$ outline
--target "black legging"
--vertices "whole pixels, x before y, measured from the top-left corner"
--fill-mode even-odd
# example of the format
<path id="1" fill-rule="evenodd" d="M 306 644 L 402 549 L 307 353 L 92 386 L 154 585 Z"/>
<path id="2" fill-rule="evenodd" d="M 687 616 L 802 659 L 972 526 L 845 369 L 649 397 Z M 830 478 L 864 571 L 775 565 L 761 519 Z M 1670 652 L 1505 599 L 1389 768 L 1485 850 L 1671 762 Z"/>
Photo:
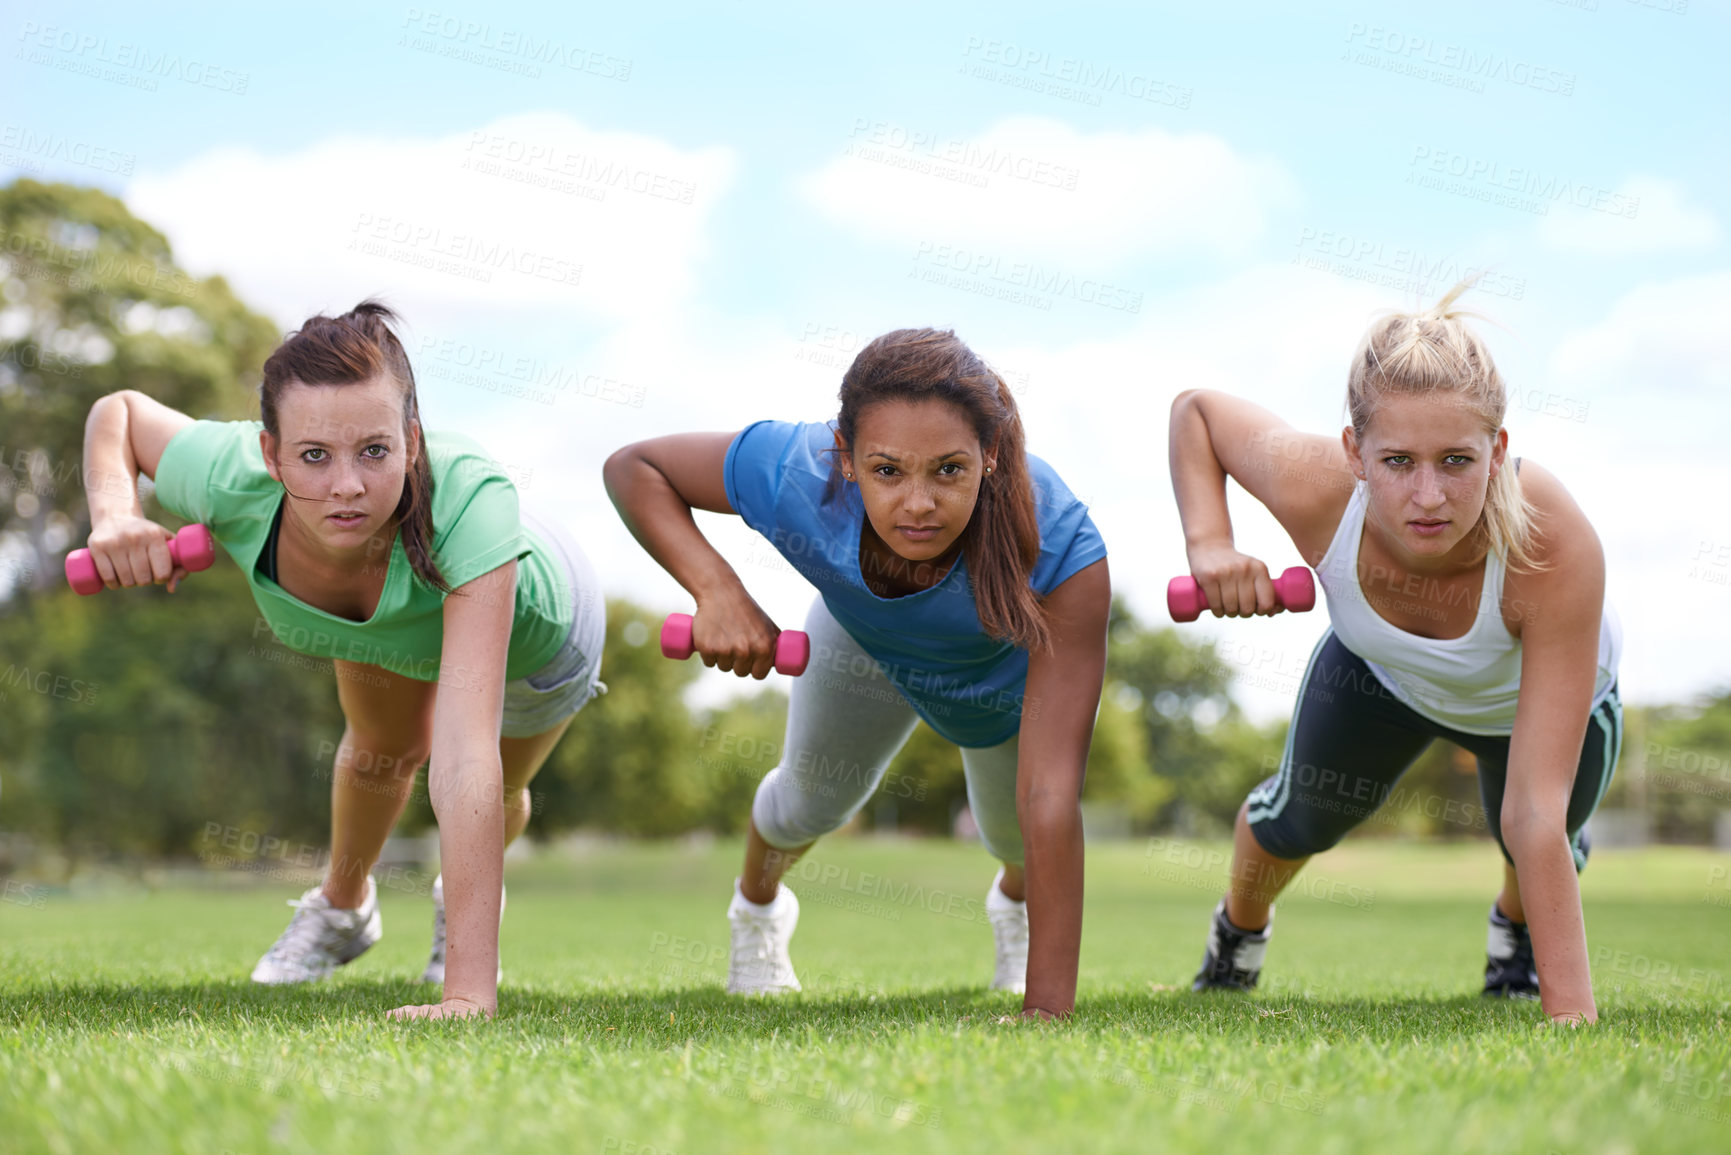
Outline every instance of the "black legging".
<path id="1" fill-rule="evenodd" d="M 1511 738 L 1467 734 L 1430 721 L 1396 699 L 1362 660 L 1343 645 L 1330 628 L 1313 652 L 1278 772 L 1250 792 L 1248 817 L 1251 831 L 1264 851 L 1280 859 L 1300 859 L 1330 848 L 1387 801 L 1398 810 L 1415 806 L 1447 821 L 1488 829 L 1509 859 L 1499 828 Z M 1579 833 L 1609 786 L 1622 741 L 1622 711 L 1616 684 L 1589 719 L 1567 811 L 1566 823 L 1578 871 L 1586 862 L 1586 847 Z M 1483 815 L 1474 815 L 1438 798 L 1403 798 L 1395 783 L 1433 739 L 1448 740 L 1476 756 Z"/>

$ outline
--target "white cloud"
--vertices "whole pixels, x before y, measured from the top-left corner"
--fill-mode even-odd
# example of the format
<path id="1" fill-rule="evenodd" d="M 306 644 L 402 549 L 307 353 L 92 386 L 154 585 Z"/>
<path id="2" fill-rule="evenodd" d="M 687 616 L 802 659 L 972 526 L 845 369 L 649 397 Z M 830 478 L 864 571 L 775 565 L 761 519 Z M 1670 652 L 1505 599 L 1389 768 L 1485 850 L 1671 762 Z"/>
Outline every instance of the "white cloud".
<path id="1" fill-rule="evenodd" d="M 1631 256 L 1678 250 L 1702 250 L 1717 244 L 1723 234 L 1719 222 L 1709 210 L 1685 203 L 1683 190 L 1677 183 L 1648 175 L 1633 175 L 1609 195 L 1595 198 L 1603 203 L 1600 210 L 1559 200 L 1539 227 L 1540 240 L 1552 249 L 1598 256 Z"/>
<path id="2" fill-rule="evenodd" d="M 1726 398 L 1731 388 L 1731 345 L 1724 319 L 1731 308 L 1731 271 L 1640 285 L 1615 302 L 1601 320 L 1560 338 L 1549 358 L 1550 379 L 1557 392 L 1589 400 L 1592 407 L 1573 446 L 1563 446 L 1555 468 L 1593 522 L 1606 550 L 1608 595 L 1622 618 L 1625 636 L 1623 688 L 1625 698 L 1646 702 L 1684 700 L 1711 687 L 1731 685 L 1731 517 L 1723 516 L 1723 495 L 1731 490 L 1731 461 L 1725 454 Z"/>
<path id="3" fill-rule="evenodd" d="M 1726 318 L 1731 315 L 1731 271 L 1640 285 L 1618 299 L 1602 322 L 1568 335 L 1558 343 L 1550 366 L 1555 377 L 1597 390 L 1651 399 L 1691 397 L 1720 402 L 1731 389 L 1731 343 Z M 1676 414 L 1671 412 L 1662 415 L 1668 425 Z"/>
<path id="4" fill-rule="evenodd" d="M 321 308 L 343 307 L 376 290 L 418 308 L 545 309 L 615 320 L 665 311 L 691 294 L 711 212 L 733 177 L 734 154 L 720 147 L 686 151 L 651 136 L 594 130 L 559 112 L 510 115 L 471 129 L 429 138 L 337 136 L 284 155 L 266 156 L 248 149 L 217 148 L 169 172 L 140 174 L 125 194 L 132 210 L 167 233 L 181 262 L 194 270 L 227 272 L 242 295 L 290 324 Z"/>
<path id="5" fill-rule="evenodd" d="M 857 122 L 844 153 L 801 181 L 802 191 L 827 217 L 876 238 L 995 248 L 1007 259 L 1028 255 L 1112 265 L 1137 257 L 1180 252 L 1244 253 L 1262 236 L 1273 208 L 1291 198 L 1294 184 L 1277 163 L 1243 156 L 1219 137 L 1204 133 L 1171 133 L 1158 128 L 1082 133 L 1062 121 L 1041 117 L 1011 117 L 973 138 L 911 132 L 896 125 Z"/>

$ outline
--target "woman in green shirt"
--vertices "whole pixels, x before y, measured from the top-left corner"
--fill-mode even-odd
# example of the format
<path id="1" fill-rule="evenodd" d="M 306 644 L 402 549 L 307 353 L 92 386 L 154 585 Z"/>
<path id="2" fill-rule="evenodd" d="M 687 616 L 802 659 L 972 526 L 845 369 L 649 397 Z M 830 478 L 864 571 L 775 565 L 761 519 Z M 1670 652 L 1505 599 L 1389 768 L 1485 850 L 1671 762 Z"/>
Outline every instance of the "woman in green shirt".
<path id="1" fill-rule="evenodd" d="M 302 897 L 289 927 L 252 973 L 255 981 L 279 983 L 319 979 L 371 946 L 381 933 L 372 868 L 424 762 L 430 757 L 429 794 L 440 823 L 442 864 L 451 868 L 448 973 L 442 877 L 435 885 L 435 947 L 424 978 L 445 983 L 442 1004 L 396 1008 L 398 1018 L 494 1013 L 504 846 L 527 825 L 528 786 L 578 709 L 597 693 L 604 619 L 600 587 L 583 553 L 562 530 L 519 510 L 515 488 L 501 467 L 462 434 L 421 430 L 412 371 L 387 307 L 369 300 L 339 318 L 312 317 L 266 360 L 261 388 L 261 422 L 196 421 L 131 389 L 103 397 L 90 410 L 85 444 L 93 562 L 107 586 L 176 585 L 184 575 L 167 552 L 168 531 L 144 518 L 134 482 L 140 469 L 154 480 L 163 507 L 207 526 L 245 573 L 264 621 L 284 646 L 332 661 L 346 724 L 332 777 L 333 833 L 328 877 Z"/>

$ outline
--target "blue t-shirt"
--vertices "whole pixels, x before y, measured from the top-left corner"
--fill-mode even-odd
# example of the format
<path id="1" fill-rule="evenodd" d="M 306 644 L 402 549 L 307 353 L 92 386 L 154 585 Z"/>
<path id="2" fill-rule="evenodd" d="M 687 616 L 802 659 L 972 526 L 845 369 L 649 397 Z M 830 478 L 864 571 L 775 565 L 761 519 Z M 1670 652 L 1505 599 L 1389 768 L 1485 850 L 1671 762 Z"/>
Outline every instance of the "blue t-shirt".
<path id="1" fill-rule="evenodd" d="M 733 509 L 819 590 L 829 612 L 876 662 L 934 731 L 960 746 L 975 748 L 999 745 L 1018 733 L 1028 667 L 1028 651 L 982 631 L 962 557 L 936 587 L 888 600 L 869 591 L 860 572 L 859 547 L 866 512 L 857 486 L 832 487 L 833 424 L 760 421 L 744 429 L 729 446 L 724 463 L 725 492 Z M 1043 460 L 1027 455 L 1040 535 L 1040 553 L 1030 577 L 1030 588 L 1044 596 L 1081 569 L 1107 556 L 1104 544 L 1082 503 Z"/>

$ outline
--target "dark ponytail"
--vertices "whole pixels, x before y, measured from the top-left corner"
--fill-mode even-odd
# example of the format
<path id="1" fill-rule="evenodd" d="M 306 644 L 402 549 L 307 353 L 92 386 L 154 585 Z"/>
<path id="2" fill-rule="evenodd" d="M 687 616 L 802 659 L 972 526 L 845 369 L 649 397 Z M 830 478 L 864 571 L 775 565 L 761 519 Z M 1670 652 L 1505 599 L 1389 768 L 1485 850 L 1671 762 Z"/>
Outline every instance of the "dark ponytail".
<path id="1" fill-rule="evenodd" d="M 398 384 L 402 394 L 405 440 L 420 424 L 414 378 L 407 354 L 391 326 L 401 320 L 391 308 L 370 298 L 337 319 L 317 314 L 288 336 L 266 361 L 260 391 L 262 423 L 267 431 L 278 437 L 278 407 L 283 389 L 289 384 L 336 385 L 363 383 L 385 372 Z M 413 571 L 422 583 L 447 595 L 454 591 L 442 575 L 433 556 L 433 480 L 424 433 L 416 460 L 408 474 L 394 516 L 400 528 L 402 544 Z"/>
<path id="2" fill-rule="evenodd" d="M 983 478 L 975 508 L 962 537 L 967 570 L 972 580 L 976 612 L 986 633 L 1032 651 L 1050 648 L 1050 633 L 1045 613 L 1029 582 L 1040 548 L 1039 529 L 1025 449 L 1024 429 L 1015 402 L 1003 380 L 950 330 L 900 329 L 878 337 L 861 350 L 842 380 L 837 424 L 843 440 L 852 448 L 861 412 L 874 403 L 890 400 L 942 400 L 958 406 L 967 416 L 986 454 L 996 454 L 993 472 Z"/>

